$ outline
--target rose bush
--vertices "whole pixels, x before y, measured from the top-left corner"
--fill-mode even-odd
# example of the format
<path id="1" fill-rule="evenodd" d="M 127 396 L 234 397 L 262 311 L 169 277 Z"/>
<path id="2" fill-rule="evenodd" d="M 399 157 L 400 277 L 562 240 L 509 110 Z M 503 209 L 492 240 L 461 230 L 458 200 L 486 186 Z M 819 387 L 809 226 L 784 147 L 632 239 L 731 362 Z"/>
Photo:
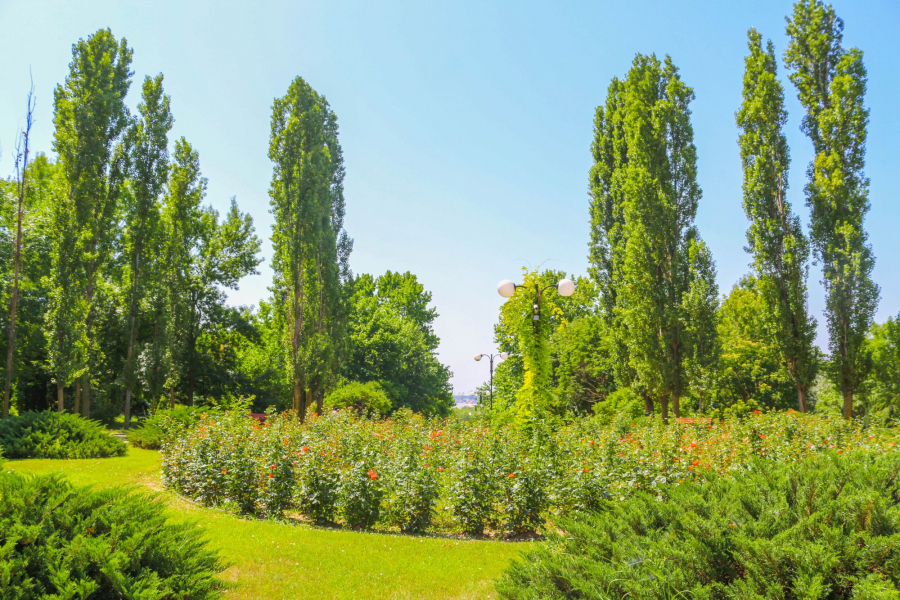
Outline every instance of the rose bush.
<path id="1" fill-rule="evenodd" d="M 597 508 L 606 500 L 623 501 L 641 490 L 664 500 L 672 483 L 700 480 L 701 475 L 714 474 L 729 477 L 746 471 L 758 459 L 790 463 L 817 458 L 823 453 L 896 452 L 899 435 L 894 430 L 873 428 L 831 417 L 784 412 L 755 413 L 722 421 L 662 424 L 658 420 L 585 418 L 553 430 L 538 424 L 527 431 L 510 426 L 493 426 L 456 420 L 427 419 L 404 410 L 384 420 L 369 420 L 347 409 L 298 423 L 293 413 L 271 414 L 264 423 L 238 412 L 200 416 L 198 424 L 162 445 L 165 485 L 186 496 L 208 505 L 226 506 L 243 513 L 278 518 L 296 512 L 318 524 L 337 523 L 356 528 L 385 527 L 411 532 L 439 529 L 478 534 L 488 531 L 516 535 L 537 531 L 550 515 Z"/>

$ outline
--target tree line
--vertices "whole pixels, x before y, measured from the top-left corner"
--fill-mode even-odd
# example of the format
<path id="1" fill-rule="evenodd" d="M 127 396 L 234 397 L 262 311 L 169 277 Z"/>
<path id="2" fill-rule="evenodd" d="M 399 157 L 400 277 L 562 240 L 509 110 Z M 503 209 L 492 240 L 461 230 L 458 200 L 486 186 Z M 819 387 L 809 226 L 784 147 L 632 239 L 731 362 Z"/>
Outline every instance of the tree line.
<path id="1" fill-rule="evenodd" d="M 839 394 L 842 414 L 849 419 L 855 409 L 877 408 L 895 418 L 900 412 L 898 320 L 872 326 L 880 290 L 871 277 L 875 259 L 863 224 L 868 210 L 868 180 L 864 173 L 868 112 L 864 102 L 867 79 L 861 50 L 842 46 L 843 22 L 823 0 L 798 0 L 786 22 L 789 42 L 782 59 L 803 107 L 802 130 L 812 143 L 814 158 L 808 166 L 804 194 L 811 222 L 807 236 L 787 196 L 790 153 L 783 130 L 788 118 L 774 45 L 750 28 L 743 83 L 743 101 L 735 115 L 743 176 L 743 207 L 749 222 L 746 240 L 753 270 L 723 300 L 719 296 L 714 262 L 694 223 L 701 190 L 698 183 L 690 104 L 694 96 L 670 58 L 637 54 L 625 79 L 614 78 L 595 116 L 590 189 L 589 276 L 578 281 L 579 292 L 571 299 L 546 297 L 553 332 L 546 351 L 546 365 L 552 370 L 544 410 L 580 412 L 599 402 L 632 398 L 667 419 L 670 405 L 678 417 L 684 397 L 690 397 L 694 410 L 738 404 L 808 410 L 813 402 Z M 519 356 L 527 346 L 515 332 L 517 319 L 531 317 L 509 304 L 497 327 L 497 344 L 515 357 L 497 369 L 497 397 L 508 406 L 517 404 L 528 387 L 528 368 Z M 807 307 L 810 254 L 821 266 L 826 297 L 825 318 L 829 339 L 827 354 L 815 346 L 816 321 Z M 547 285 L 565 274 L 547 272 L 528 275 Z"/>
<path id="2" fill-rule="evenodd" d="M 240 210 L 234 197 L 223 215 L 205 202 L 207 186 L 197 150 L 186 138 L 168 139 L 175 121 L 162 74 L 143 79 L 136 114 L 125 104 L 132 82 L 132 48 L 105 28 L 74 44 L 68 76 L 53 90 L 53 157 L 30 149 L 34 95 L 28 94 L 27 119 L 16 152 L 16 176 L 0 182 L 0 299 L 7 308 L 0 318 L 8 333 L 3 412 L 53 408 L 109 420 L 123 413 L 127 427 L 134 412 L 162 405 L 241 402 L 258 407 L 291 405 L 303 416 L 310 405 L 320 412 L 325 394 L 350 382 L 379 382 L 394 404 L 441 415 L 452 405 L 448 369 L 438 361 L 431 296 L 411 273 L 354 276 L 348 262 L 353 243 L 344 228 L 343 161 L 336 118 L 327 101 L 299 77 L 273 102 L 269 156 L 274 166 L 269 194 L 274 223 L 271 295 L 257 307 L 230 306 L 225 297 L 245 276 L 258 273 L 261 242 L 250 216 Z"/>

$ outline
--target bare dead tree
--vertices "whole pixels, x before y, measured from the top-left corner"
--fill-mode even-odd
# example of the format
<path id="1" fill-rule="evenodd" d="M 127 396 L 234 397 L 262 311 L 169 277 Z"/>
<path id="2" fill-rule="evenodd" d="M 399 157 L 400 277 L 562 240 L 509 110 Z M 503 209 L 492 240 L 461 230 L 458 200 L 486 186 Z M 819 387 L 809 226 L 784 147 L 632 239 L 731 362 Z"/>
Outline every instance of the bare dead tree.
<path id="1" fill-rule="evenodd" d="M 8 343 L 2 414 L 5 419 L 9 414 L 11 385 L 13 374 L 13 363 L 15 347 L 16 327 L 16 316 L 19 294 L 22 257 L 23 218 L 25 206 L 30 133 L 33 123 L 34 101 L 34 87 L 33 80 L 27 98 L 26 124 L 17 141 L 15 166 L 17 186 L 17 224 L 14 259 L 14 273 L 13 288 L 10 301 Z"/>

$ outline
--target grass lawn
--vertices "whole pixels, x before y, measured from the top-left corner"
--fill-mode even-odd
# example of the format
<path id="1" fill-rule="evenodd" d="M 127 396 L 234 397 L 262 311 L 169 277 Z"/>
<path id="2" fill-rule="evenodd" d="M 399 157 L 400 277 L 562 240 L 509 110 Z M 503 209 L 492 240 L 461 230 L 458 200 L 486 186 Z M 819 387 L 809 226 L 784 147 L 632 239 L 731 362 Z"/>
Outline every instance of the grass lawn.
<path id="1" fill-rule="evenodd" d="M 212 544 L 231 565 L 222 577 L 236 585 L 225 596 L 234 599 L 283 598 L 346 598 L 356 600 L 391 598 L 430 599 L 445 598 L 460 599 L 496 597 L 491 582 L 524 547 L 520 544 L 362 533 L 314 528 L 309 526 L 243 519 L 218 511 L 195 506 L 162 489 L 159 474 L 159 453 L 130 447 L 125 457 L 78 460 L 28 460 L 6 461 L 3 469 L 22 472 L 43 473 L 60 472 L 77 485 L 139 485 L 156 491 L 170 505 L 177 519 L 188 519 L 205 528 Z"/>

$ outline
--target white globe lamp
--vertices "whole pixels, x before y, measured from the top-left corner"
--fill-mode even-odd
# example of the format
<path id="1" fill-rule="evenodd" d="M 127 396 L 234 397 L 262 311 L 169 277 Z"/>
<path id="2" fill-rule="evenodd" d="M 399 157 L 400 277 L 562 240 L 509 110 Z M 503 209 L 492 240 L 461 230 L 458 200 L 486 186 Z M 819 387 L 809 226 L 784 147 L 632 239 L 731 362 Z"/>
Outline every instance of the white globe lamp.
<path id="1" fill-rule="evenodd" d="M 510 280 L 503 280 L 498 284 L 497 289 L 499 295 L 505 298 L 510 298 L 515 293 L 516 285 Z"/>
<path id="2" fill-rule="evenodd" d="M 575 284 L 572 280 L 568 279 L 563 279 L 558 282 L 557 286 L 558 294 L 564 297 L 569 297 L 574 293 L 575 289 Z"/>

